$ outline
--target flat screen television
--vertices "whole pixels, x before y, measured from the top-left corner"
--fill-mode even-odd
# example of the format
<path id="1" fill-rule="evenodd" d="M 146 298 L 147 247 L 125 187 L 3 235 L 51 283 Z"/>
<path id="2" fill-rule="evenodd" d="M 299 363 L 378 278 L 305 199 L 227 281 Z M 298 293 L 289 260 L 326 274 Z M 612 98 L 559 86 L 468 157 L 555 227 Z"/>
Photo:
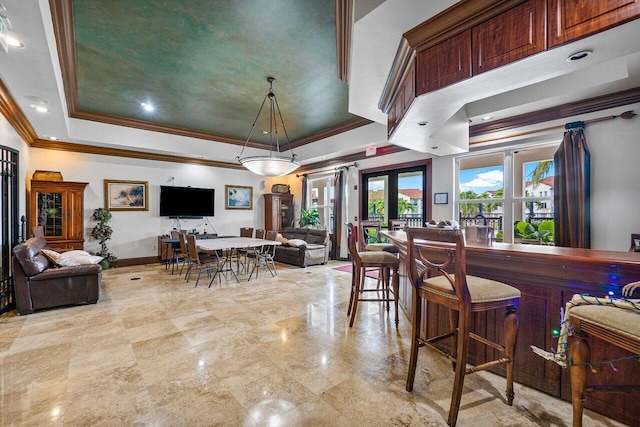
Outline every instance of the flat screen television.
<path id="1" fill-rule="evenodd" d="M 215 199 L 215 189 L 188 187 L 160 186 L 160 216 L 177 217 L 210 217 L 214 216 Z"/>

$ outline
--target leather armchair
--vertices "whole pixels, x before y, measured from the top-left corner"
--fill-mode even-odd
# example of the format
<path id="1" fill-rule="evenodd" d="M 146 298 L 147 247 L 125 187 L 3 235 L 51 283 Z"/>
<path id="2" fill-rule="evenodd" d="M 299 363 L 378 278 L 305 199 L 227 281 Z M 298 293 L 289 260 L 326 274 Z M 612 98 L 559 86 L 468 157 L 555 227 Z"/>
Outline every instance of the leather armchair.
<path id="1" fill-rule="evenodd" d="M 17 310 L 20 315 L 30 314 L 37 309 L 84 303 L 89 304 L 94 304 L 98 301 L 102 267 L 98 264 L 89 264 L 55 268 L 51 263 L 41 252 L 47 245 L 45 238 L 35 237 L 17 245 L 13 249 L 13 270 L 15 294 Z"/>

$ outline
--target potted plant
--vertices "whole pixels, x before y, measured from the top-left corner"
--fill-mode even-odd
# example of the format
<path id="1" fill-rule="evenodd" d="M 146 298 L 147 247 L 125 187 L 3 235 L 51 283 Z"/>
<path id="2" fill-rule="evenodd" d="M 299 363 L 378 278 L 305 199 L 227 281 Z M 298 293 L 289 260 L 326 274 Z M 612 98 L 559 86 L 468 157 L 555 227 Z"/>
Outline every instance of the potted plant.
<path id="1" fill-rule="evenodd" d="M 302 209 L 301 217 L 298 222 L 300 227 L 316 227 L 316 228 L 320 226 L 320 219 L 318 211 L 315 209 L 307 209 L 309 210 Z"/>
<path id="2" fill-rule="evenodd" d="M 92 219 L 99 222 L 95 226 L 91 231 L 91 236 L 97 240 L 100 244 L 101 248 L 99 252 L 95 253 L 95 255 L 103 257 L 101 264 L 103 269 L 107 269 L 117 261 L 117 257 L 109 252 L 106 242 L 111 238 L 112 232 L 112 228 L 108 224 L 112 216 L 111 212 L 105 208 L 98 208 L 93 211 Z"/>

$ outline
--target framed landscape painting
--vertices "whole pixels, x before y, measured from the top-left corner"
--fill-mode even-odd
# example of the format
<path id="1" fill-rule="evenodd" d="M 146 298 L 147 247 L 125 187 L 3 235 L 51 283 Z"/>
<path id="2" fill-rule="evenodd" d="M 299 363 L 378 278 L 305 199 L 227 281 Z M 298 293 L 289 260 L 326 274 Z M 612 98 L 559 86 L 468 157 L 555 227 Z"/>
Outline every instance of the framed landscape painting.
<path id="1" fill-rule="evenodd" d="M 225 209 L 242 209 L 251 210 L 253 206 L 253 187 L 242 186 L 226 185 L 225 188 Z"/>
<path id="2" fill-rule="evenodd" d="M 111 211 L 148 211 L 148 181 L 143 181 L 104 180 L 104 187 L 105 207 Z"/>

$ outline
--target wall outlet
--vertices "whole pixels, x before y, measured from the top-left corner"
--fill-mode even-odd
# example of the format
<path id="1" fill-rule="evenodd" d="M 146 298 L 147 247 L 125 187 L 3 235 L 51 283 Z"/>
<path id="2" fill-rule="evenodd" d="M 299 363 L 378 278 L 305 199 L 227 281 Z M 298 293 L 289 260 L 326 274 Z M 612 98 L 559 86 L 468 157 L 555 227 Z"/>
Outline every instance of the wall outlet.
<path id="1" fill-rule="evenodd" d="M 152 250 L 155 250 L 153 251 L 157 250 L 157 245 L 153 245 L 152 248 Z"/>

